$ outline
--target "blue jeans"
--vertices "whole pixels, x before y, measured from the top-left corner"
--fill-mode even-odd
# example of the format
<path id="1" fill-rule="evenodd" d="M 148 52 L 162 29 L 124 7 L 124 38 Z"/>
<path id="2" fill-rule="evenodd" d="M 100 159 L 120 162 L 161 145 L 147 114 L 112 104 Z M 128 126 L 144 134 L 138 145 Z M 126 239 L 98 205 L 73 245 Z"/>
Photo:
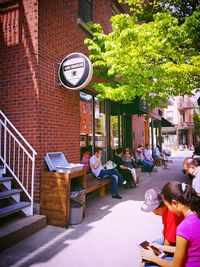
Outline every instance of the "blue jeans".
<path id="1" fill-rule="evenodd" d="M 151 266 L 151 264 L 146 264 L 143 266 L 148 267 L 157 267 L 160 265 L 155 265 L 157 264 L 153 265 L 153 262 Z M 172 261 L 173 257 L 168 257 L 168 256 L 162 259 L 166 260 L 171 261 Z"/>
<path id="2" fill-rule="evenodd" d="M 112 169 L 108 170 L 102 169 L 104 170 L 101 170 L 99 175 L 100 179 L 105 179 L 109 178 L 112 179 L 112 195 L 118 194 L 118 183 L 123 184 L 124 180 L 123 178 L 116 169 Z"/>
<path id="3" fill-rule="evenodd" d="M 145 166 L 145 171 L 151 172 L 152 171 L 154 167 L 154 163 L 148 160 L 143 160 L 144 168 Z"/>

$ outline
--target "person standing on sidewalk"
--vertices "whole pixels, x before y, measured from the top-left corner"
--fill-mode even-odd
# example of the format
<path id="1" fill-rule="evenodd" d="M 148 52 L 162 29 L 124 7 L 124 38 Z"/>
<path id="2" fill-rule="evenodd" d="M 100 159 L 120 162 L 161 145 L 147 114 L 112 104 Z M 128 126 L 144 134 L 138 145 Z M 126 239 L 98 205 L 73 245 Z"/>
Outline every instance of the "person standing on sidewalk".
<path id="1" fill-rule="evenodd" d="M 178 216 L 184 216 L 184 219 L 177 228 L 176 237 L 176 247 L 158 245 L 152 244 L 159 249 L 166 252 L 174 252 L 174 256 L 171 262 L 163 259 L 156 256 L 151 248 L 145 249 L 141 249 L 141 255 L 143 259 L 153 262 L 162 267 L 199 267 L 200 265 L 200 224 L 200 198 L 192 187 L 192 186 L 176 181 L 171 181 L 165 185 L 161 192 L 162 198 L 164 202 L 168 209 Z"/>
<path id="2" fill-rule="evenodd" d="M 95 149 L 95 153 L 90 159 L 90 166 L 93 173 L 98 179 L 108 179 L 108 178 L 112 179 L 112 198 L 120 199 L 122 198 L 118 193 L 118 183 L 122 184 L 126 184 L 126 182 L 116 169 L 111 169 L 107 170 L 105 169 L 106 165 L 107 164 L 103 165 L 101 160 L 103 152 L 102 148 L 99 148 L 99 147 Z"/>

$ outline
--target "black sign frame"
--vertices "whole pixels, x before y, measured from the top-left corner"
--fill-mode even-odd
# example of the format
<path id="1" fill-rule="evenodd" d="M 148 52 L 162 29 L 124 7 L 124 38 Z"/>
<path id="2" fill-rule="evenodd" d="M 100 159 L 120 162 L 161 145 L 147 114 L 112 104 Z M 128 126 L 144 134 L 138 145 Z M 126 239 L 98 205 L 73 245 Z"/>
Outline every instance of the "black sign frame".
<path id="1" fill-rule="evenodd" d="M 93 67 L 91 62 L 84 54 L 80 53 L 72 53 L 65 57 L 60 64 L 58 72 L 59 80 L 64 87 L 71 90 L 80 90 L 84 88 L 88 85 L 92 78 L 93 74 Z M 70 81 L 70 77 L 67 79 L 65 74 L 63 73 L 66 71 L 71 71 L 72 75 L 70 76 L 73 76 L 73 72 L 76 76 L 76 71 L 82 69 L 82 74 L 80 78 L 76 84 L 72 84 Z M 69 60 L 73 61 L 74 59 L 75 63 L 68 64 L 66 63 L 71 61 Z"/>

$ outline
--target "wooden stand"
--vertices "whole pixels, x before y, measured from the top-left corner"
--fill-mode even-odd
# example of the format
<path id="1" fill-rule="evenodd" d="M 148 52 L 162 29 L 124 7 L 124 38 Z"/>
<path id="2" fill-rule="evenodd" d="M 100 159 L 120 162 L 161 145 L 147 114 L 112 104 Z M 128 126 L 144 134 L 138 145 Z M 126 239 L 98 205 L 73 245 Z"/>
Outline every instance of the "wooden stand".
<path id="1" fill-rule="evenodd" d="M 85 170 L 81 170 L 81 171 L 70 173 L 47 172 L 43 172 L 41 179 L 41 185 L 40 208 L 40 213 L 47 216 L 47 223 L 50 224 L 63 227 L 68 227 L 69 223 L 70 205 L 70 197 L 71 179 L 77 179 L 78 185 L 81 186 L 86 187 L 86 175 Z"/>

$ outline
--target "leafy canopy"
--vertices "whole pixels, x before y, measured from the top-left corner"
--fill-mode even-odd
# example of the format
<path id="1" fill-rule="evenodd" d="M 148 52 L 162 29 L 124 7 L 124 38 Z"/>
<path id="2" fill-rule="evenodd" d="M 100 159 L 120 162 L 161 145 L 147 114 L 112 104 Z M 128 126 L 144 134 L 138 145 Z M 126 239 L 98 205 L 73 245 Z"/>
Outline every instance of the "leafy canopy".
<path id="1" fill-rule="evenodd" d="M 90 58 L 93 64 L 96 73 L 106 78 L 104 82 L 94 83 L 93 86 L 99 93 L 99 99 L 110 99 L 116 101 L 131 102 L 137 95 L 148 101 L 152 108 L 157 106 L 166 101 L 169 96 L 176 96 L 181 93 L 190 95 L 192 90 L 200 85 L 200 46 L 199 42 L 200 38 L 200 13 L 196 11 L 193 15 L 187 18 L 184 23 L 180 25 L 177 19 L 168 13 L 157 13 L 154 17 L 154 21 L 147 23 L 139 24 L 136 17 L 125 14 L 117 15 L 111 18 L 113 32 L 105 35 L 100 24 L 90 24 L 89 26 L 93 36 L 85 41 L 91 53 Z"/>
<path id="2" fill-rule="evenodd" d="M 185 18 L 191 15 L 199 8 L 200 4 L 200 0 L 119 0 L 120 3 L 124 3 L 129 5 L 130 6 L 130 10 L 134 12 L 135 15 L 137 13 L 139 21 L 140 20 L 147 21 L 151 21 L 153 18 L 153 14 L 155 14 L 159 12 L 168 12 L 172 14 L 174 16 L 178 18 L 180 23 L 184 22 Z"/>

